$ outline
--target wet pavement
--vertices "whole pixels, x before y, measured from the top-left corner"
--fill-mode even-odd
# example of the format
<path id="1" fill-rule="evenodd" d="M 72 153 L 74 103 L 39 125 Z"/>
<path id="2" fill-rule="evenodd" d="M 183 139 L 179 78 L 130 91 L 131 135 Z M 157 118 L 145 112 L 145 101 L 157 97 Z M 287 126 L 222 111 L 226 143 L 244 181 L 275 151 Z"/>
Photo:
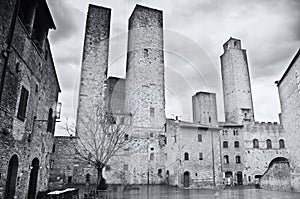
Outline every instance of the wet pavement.
<path id="1" fill-rule="evenodd" d="M 118 187 L 112 188 L 106 192 L 106 197 L 102 197 L 100 198 L 115 199 L 198 199 L 196 198 L 205 199 L 300 199 L 300 193 L 288 192 L 275 191 L 271 191 L 260 189 L 242 189 L 244 188 L 236 189 L 214 190 L 192 189 L 183 189 L 174 187 L 166 186 L 160 185 L 162 186 L 134 186 L 127 188 L 122 188 Z M 79 190 L 83 192 L 83 189 Z"/>

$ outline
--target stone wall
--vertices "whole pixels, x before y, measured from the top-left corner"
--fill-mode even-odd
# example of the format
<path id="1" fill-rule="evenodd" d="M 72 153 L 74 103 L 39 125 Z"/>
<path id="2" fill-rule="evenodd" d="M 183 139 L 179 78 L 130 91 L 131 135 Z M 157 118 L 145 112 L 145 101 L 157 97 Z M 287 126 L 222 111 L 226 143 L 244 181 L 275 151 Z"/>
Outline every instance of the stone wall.
<path id="1" fill-rule="evenodd" d="M 106 94 L 107 107 L 106 109 L 109 113 L 116 114 L 124 113 L 124 109 L 125 91 L 125 79 L 122 79 L 114 77 L 109 77 L 107 80 L 107 96 Z"/>
<path id="2" fill-rule="evenodd" d="M 281 79 L 278 84 L 278 89 L 281 107 L 281 118 L 282 124 L 286 131 L 287 135 L 287 147 L 289 150 L 289 157 L 291 169 L 291 179 L 292 190 L 300 191 L 300 156 L 299 158 L 300 150 L 299 144 L 300 140 L 299 132 L 300 126 L 300 63 L 299 58 L 300 50 L 298 50 L 297 54 L 296 54 L 285 73 Z"/>
<path id="3" fill-rule="evenodd" d="M 260 184 L 261 188 L 270 190 L 283 191 L 290 191 L 291 189 L 291 183 L 290 168 L 289 163 L 286 159 L 286 161 L 275 161 L 270 164 L 268 169 L 265 174 L 261 177 L 260 182 Z"/>
<path id="4" fill-rule="evenodd" d="M 61 188 L 65 186 L 65 184 L 75 183 L 76 181 L 73 176 L 73 172 L 75 167 L 75 151 L 77 143 L 77 138 L 75 137 L 63 136 L 55 136 L 54 139 L 50 161 L 51 165 L 50 170 L 49 187 L 50 189 Z M 67 181 L 70 176 L 72 180 Z"/>
<path id="5" fill-rule="evenodd" d="M 288 151 L 286 147 L 280 148 L 279 143 L 280 139 L 284 140 L 286 146 L 286 138 L 287 134 L 281 125 L 276 123 L 261 123 L 255 122 L 255 123 L 247 125 L 243 128 L 243 132 L 245 145 L 245 170 L 244 172 L 247 177 L 247 179 L 251 179 L 249 183 L 253 183 L 256 176 L 262 176 L 268 168 L 270 162 L 276 158 L 281 157 L 288 158 Z M 254 138 L 258 140 L 259 146 L 258 148 L 254 148 L 253 143 Z M 269 138 L 272 143 L 272 148 L 267 148 L 266 142 Z"/>
<path id="6" fill-rule="evenodd" d="M 9 162 L 12 156 L 16 155 L 18 159 L 15 194 L 16 198 L 26 198 L 28 194 L 30 173 L 32 172 L 32 164 L 33 160 L 38 160 L 38 172 L 36 193 L 47 190 L 48 186 L 49 170 L 49 161 L 52 147 L 54 131 L 47 131 L 47 127 L 49 115 L 49 109 L 52 108 L 55 112 L 58 96 L 60 90 L 50 49 L 49 43 L 46 38 L 42 47 L 38 48 L 34 40 L 34 36 L 25 28 L 23 23 L 18 16 L 16 20 L 10 51 L 8 55 L 8 62 L 5 75 L 4 88 L 1 98 L 0 115 L 0 154 L 1 158 L 0 171 L 1 175 L 0 182 L 0 198 L 4 197 Z M 3 43 L 8 41 L 9 28 L 12 24 L 12 16 L 16 1 L 9 0 L 0 2 L 1 28 L 0 34 L 1 40 L 1 54 L 7 50 L 8 43 Z M 28 91 L 28 98 L 24 121 L 18 118 L 17 116 L 22 86 Z M 1 56 L 0 67 L 3 72 L 5 57 Z M 47 5 L 43 8 L 48 9 Z M 54 117 L 54 113 L 50 117 Z M 46 3 L 41 1 L 42 4 Z"/>

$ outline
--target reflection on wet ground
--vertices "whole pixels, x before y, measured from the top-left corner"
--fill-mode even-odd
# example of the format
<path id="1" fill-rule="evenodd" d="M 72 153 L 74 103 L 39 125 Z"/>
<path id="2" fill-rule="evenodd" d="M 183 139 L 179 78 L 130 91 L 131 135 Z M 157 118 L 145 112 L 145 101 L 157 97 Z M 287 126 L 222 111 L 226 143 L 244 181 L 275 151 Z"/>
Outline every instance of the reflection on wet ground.
<path id="1" fill-rule="evenodd" d="M 121 187 L 114 187 L 109 189 L 106 193 L 106 198 L 113 199 L 194 199 L 198 198 L 202 199 L 300 199 L 300 193 L 289 192 L 275 191 L 271 191 L 260 189 L 245 189 L 241 187 L 240 189 L 211 190 L 195 189 L 184 189 L 162 185 L 158 186 L 148 186 L 131 186 L 127 188 Z M 79 186 L 81 194 L 82 193 L 93 189 L 84 186 L 80 187 Z"/>

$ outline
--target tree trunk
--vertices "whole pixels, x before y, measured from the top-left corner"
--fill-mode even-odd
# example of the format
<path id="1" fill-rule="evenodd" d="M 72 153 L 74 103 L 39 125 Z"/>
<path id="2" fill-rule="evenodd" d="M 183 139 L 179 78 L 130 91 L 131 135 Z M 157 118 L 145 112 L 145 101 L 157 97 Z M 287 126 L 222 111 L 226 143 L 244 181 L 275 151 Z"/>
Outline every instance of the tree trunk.
<path id="1" fill-rule="evenodd" d="M 107 186 L 106 181 L 103 177 L 102 173 L 103 171 L 103 167 L 97 167 L 97 176 L 98 174 L 97 179 L 97 190 L 107 190 Z"/>

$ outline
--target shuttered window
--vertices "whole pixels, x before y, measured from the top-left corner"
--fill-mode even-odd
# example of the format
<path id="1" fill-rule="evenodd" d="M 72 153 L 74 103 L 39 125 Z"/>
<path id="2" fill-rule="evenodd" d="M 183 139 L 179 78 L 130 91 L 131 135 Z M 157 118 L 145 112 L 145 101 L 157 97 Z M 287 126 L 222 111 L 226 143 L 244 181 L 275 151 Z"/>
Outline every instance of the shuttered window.
<path id="1" fill-rule="evenodd" d="M 26 120 L 25 119 L 26 113 L 27 104 L 29 93 L 26 89 L 22 86 L 20 99 L 19 104 L 17 116 L 17 118 L 21 120 L 22 121 Z"/>

